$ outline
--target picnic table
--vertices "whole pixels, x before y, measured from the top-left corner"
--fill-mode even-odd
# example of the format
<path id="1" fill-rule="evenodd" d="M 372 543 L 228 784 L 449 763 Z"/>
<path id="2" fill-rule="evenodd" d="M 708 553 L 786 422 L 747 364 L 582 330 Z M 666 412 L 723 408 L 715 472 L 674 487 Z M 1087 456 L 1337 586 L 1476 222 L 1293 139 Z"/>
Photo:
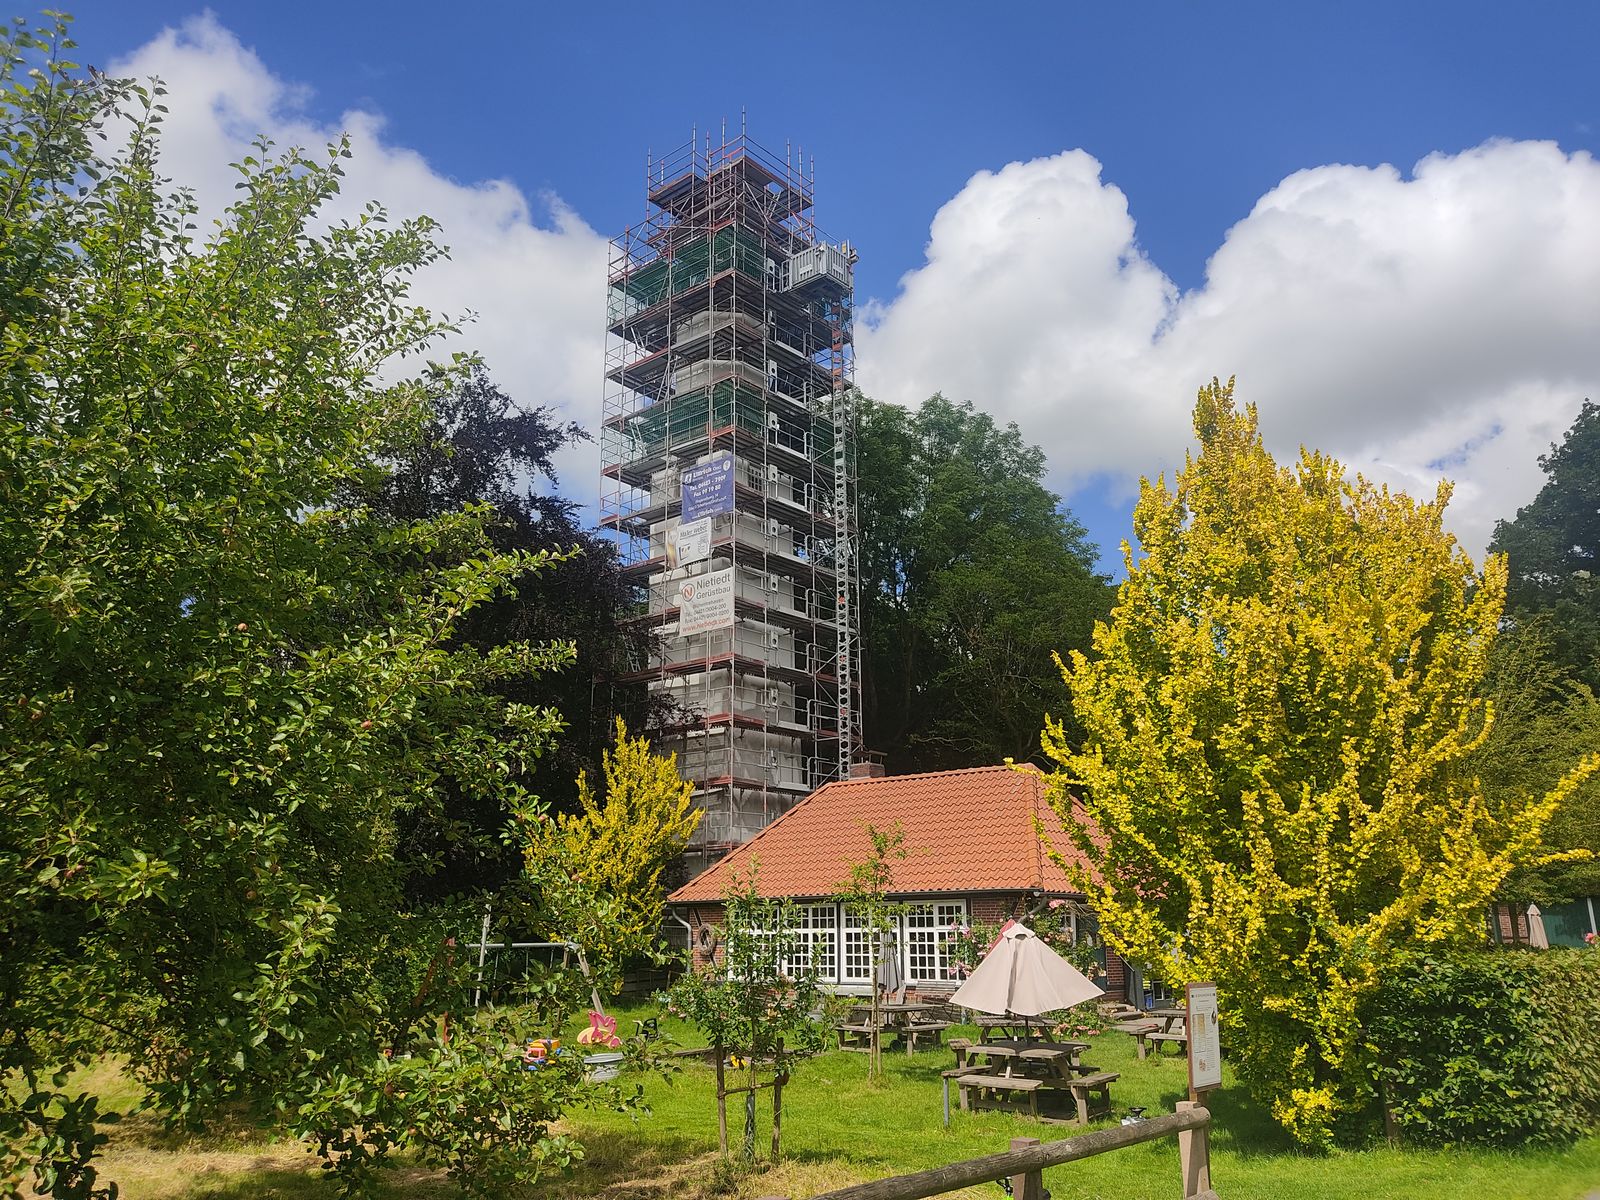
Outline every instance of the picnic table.
<path id="1" fill-rule="evenodd" d="M 1149 1010 L 1146 1023 L 1136 1030 L 1130 1030 L 1137 1043 L 1139 1059 L 1147 1058 L 1147 1052 L 1155 1052 L 1159 1057 L 1161 1046 L 1171 1044 L 1180 1054 L 1187 1049 L 1187 1010 L 1180 1007 L 1169 1007 Z"/>
<path id="2" fill-rule="evenodd" d="M 981 1040 L 986 1043 L 1006 1039 L 1029 1039 L 1047 1041 L 1052 1039 L 1051 1027 L 1041 1019 L 1029 1022 L 1012 1019 L 984 1018 L 980 1017 L 976 1022 Z"/>
<path id="3" fill-rule="evenodd" d="M 1091 1044 L 1077 1041 L 1048 1042 L 1029 1039 L 1005 1039 L 976 1044 L 955 1044 L 957 1067 L 944 1073 L 946 1123 L 949 1111 L 948 1089 L 952 1079 L 957 1083 L 962 1109 L 998 1109 L 1026 1111 L 1037 1120 L 1074 1120 L 1085 1127 L 1092 1118 L 1110 1110 L 1109 1084 L 1120 1076 L 1081 1062 L 1080 1056 Z M 1060 1115 L 1070 1099 L 1074 1116 Z"/>
<path id="4" fill-rule="evenodd" d="M 938 1018 L 944 1007 L 942 1001 L 921 1002 L 885 1002 L 878 1006 L 880 1022 L 878 1028 L 880 1043 L 886 1038 L 899 1038 L 908 1055 L 914 1052 L 918 1038 L 930 1038 L 937 1044 L 943 1031 L 949 1029 L 952 1023 Z M 860 1005 L 853 1009 L 847 1022 L 836 1027 L 841 1050 L 869 1050 L 873 1033 L 871 1005 Z"/>

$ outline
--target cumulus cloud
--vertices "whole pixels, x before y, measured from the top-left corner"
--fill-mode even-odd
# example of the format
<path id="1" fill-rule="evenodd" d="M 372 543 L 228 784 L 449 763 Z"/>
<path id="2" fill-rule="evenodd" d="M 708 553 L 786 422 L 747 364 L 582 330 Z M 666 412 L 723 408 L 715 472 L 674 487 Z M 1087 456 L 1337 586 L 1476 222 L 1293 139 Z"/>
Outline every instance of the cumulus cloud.
<path id="1" fill-rule="evenodd" d="M 495 381 L 520 404 L 553 406 L 594 432 L 597 426 L 607 243 L 554 195 L 530 199 L 505 179 L 464 183 L 442 176 L 420 155 L 387 139 L 381 116 L 356 109 L 325 125 L 307 115 L 308 90 L 275 74 L 208 13 L 166 31 L 109 69 L 115 75 L 162 78 L 170 94 L 162 148 L 164 173 L 193 188 L 205 214 L 214 217 L 228 204 L 238 177 L 227 165 L 251 153 L 251 142 L 263 133 L 281 147 L 317 149 L 348 132 L 353 151 L 334 218 L 352 216 L 370 199 L 383 203 L 395 219 L 426 214 L 439 221 L 452 257 L 418 275 L 412 298 L 435 311 L 457 317 L 474 311 L 478 318 L 435 356 L 460 348 L 482 351 Z M 571 453 L 558 463 L 565 491 L 582 498 L 592 489 L 598 457 L 591 446 Z"/>
<path id="2" fill-rule="evenodd" d="M 1530 500 L 1542 480 L 1535 458 L 1570 425 L 1584 396 L 1600 394 L 1600 163 L 1546 143 L 1493 142 L 1459 154 L 1428 156 L 1407 175 L 1392 167 L 1321 166 L 1293 174 L 1261 198 L 1212 255 L 1203 287 L 1183 295 L 1140 250 L 1125 198 L 1082 150 L 979 173 L 933 219 L 924 264 L 905 276 L 894 299 L 865 306 L 858 338 L 861 384 L 878 397 L 912 405 L 936 389 L 987 408 L 1045 447 L 1064 491 L 1100 475 L 1131 482 L 1182 461 L 1194 390 L 1213 375 L 1238 374 L 1243 397 L 1259 404 L 1266 441 L 1281 455 L 1307 443 L 1337 454 L 1353 469 L 1428 496 L 1442 475 L 1457 480 L 1451 526 L 1473 552 L 1485 546 L 1495 521 Z"/>

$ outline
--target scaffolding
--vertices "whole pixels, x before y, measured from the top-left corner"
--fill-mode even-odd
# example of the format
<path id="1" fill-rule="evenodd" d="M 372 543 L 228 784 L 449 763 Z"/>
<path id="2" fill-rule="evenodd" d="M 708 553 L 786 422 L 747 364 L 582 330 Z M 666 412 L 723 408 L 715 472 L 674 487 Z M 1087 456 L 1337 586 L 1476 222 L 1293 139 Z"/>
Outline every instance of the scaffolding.
<path id="1" fill-rule="evenodd" d="M 678 715 L 657 735 L 659 748 L 674 751 L 704 813 L 686 864 L 693 870 L 750 838 L 816 787 L 847 775 L 861 748 L 855 496 L 855 403 L 852 382 L 853 249 L 826 239 L 813 222 L 813 172 L 791 151 L 781 158 L 724 126 L 719 140 L 697 135 L 677 151 L 646 163 L 647 217 L 611 242 L 602 434 L 602 525 L 616 533 L 623 570 L 633 592 L 632 618 L 661 635 L 632 675 L 672 702 Z M 678 635 L 695 587 L 733 593 L 707 624 L 697 610 L 691 631 Z M 684 520 L 685 473 L 696 483 L 716 475 L 708 515 Z"/>

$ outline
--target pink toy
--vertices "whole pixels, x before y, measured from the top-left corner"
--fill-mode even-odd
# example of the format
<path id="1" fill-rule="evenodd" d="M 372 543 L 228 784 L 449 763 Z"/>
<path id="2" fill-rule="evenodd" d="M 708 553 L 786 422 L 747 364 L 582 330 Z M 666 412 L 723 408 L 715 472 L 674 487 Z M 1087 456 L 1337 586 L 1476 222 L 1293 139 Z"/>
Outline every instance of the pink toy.
<path id="1" fill-rule="evenodd" d="M 589 1014 L 591 1027 L 579 1033 L 577 1040 L 581 1044 L 593 1046 L 617 1047 L 621 1045 L 621 1040 L 616 1034 L 616 1019 L 591 1010 Z"/>

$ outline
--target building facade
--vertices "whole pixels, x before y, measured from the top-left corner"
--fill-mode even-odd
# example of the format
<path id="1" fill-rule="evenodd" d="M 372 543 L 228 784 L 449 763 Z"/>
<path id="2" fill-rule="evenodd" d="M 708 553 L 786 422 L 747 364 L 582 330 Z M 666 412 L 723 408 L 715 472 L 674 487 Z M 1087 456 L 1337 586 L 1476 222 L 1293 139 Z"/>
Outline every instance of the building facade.
<path id="1" fill-rule="evenodd" d="M 611 243 L 602 448 L 602 524 L 616 533 L 625 576 L 634 589 L 634 617 L 656 632 L 656 648 L 635 671 L 676 713 L 655 739 L 659 750 L 674 752 L 704 814 L 685 863 L 691 873 L 753 837 L 815 788 L 847 776 L 860 751 L 852 333 L 854 251 L 826 239 L 813 220 L 813 180 L 792 152 L 778 158 L 744 136 L 699 139 L 647 167 L 648 216 Z"/>
<path id="2" fill-rule="evenodd" d="M 1083 861 L 1054 810 L 1047 802 L 1039 773 L 1000 766 L 890 777 L 863 774 L 826 785 L 748 843 L 669 895 L 669 907 L 684 924 L 699 963 L 714 962 L 722 944 L 723 896 L 734 879 L 754 879 L 760 896 L 793 900 L 794 926 L 788 931 L 798 946 L 797 960 L 816 967 L 822 985 L 841 992 L 864 992 L 870 989 L 871 945 L 863 920 L 835 897 L 848 885 L 851 863 L 863 861 L 871 849 L 867 826 L 883 830 L 899 827 L 905 854 L 892 860 L 894 887 L 890 899 L 904 905 L 894 940 L 901 979 L 919 995 L 948 993 L 959 984 L 949 945 L 959 927 L 1028 918 L 1055 905 L 1073 905 L 1075 934 L 1098 944 L 1098 929 L 1081 893 L 1038 835 L 1040 827 L 1065 862 Z M 1103 988 L 1112 995 L 1131 995 L 1145 984 L 1114 954 L 1102 954 Z"/>

